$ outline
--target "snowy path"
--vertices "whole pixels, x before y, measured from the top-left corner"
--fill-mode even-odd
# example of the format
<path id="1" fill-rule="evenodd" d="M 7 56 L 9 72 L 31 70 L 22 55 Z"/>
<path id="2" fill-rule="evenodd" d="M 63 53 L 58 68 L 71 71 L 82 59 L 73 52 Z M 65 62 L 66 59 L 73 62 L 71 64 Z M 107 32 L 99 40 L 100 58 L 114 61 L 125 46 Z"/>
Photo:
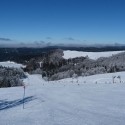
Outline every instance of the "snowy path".
<path id="1" fill-rule="evenodd" d="M 125 71 L 120 73 L 115 73 L 115 75 L 121 75 L 123 83 L 118 83 L 112 84 L 112 74 L 105 74 L 86 77 L 82 78 L 81 76 L 79 79 L 79 83 L 74 82 L 73 84 L 71 79 L 66 79 L 58 81 L 52 82 L 46 82 L 42 79 L 40 75 L 29 75 L 29 79 L 25 79 L 26 87 L 26 98 L 31 98 L 25 102 L 25 109 L 24 109 L 21 101 L 23 97 L 23 87 L 5 88 L 0 88 L 0 109 L 4 106 L 10 102 L 18 100 L 18 104 L 16 101 L 17 106 L 13 104 L 13 106 L 6 109 L 0 110 L 0 121 L 0 125 L 124 125 L 125 123 L 125 82 L 124 84 L 125 79 L 124 77 Z M 95 81 L 98 81 L 96 85 Z"/>

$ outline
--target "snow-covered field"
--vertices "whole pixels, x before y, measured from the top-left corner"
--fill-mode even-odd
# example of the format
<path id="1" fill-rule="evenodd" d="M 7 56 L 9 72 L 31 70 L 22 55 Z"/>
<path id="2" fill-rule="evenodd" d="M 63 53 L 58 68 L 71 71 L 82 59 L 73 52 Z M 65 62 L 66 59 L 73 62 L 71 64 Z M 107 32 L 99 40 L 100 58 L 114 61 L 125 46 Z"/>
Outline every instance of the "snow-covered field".
<path id="1" fill-rule="evenodd" d="M 125 51 L 116 51 L 102 52 L 86 52 L 78 51 L 74 51 L 66 50 L 68 51 L 64 51 L 64 56 L 62 56 L 66 59 L 78 57 L 84 56 L 83 57 L 87 56 L 91 59 L 97 59 L 101 57 L 108 57 L 114 55 L 112 54 L 117 54 L 123 52 L 125 52 Z"/>
<path id="2" fill-rule="evenodd" d="M 26 67 L 24 65 L 15 63 L 16 62 L 9 61 L 5 61 L 7 62 L 0 62 L 0 66 L 7 67 L 12 67 L 17 68 Z"/>
<path id="3" fill-rule="evenodd" d="M 66 79 L 57 81 L 49 82 L 44 81 L 40 75 L 28 75 L 28 78 L 24 80 L 26 87 L 26 92 L 24 102 L 25 100 L 24 110 L 23 107 L 23 87 L 3 88 L 0 89 L 0 125 L 125 125 L 125 72 L 121 72 L 117 73 L 107 74 L 88 76 L 90 77 L 79 77 L 79 81 L 78 84 L 74 78 L 73 84 L 71 78 Z M 112 84 L 112 76 L 121 76 L 122 83 L 119 82 L 119 79 L 116 79 L 116 83 Z"/>

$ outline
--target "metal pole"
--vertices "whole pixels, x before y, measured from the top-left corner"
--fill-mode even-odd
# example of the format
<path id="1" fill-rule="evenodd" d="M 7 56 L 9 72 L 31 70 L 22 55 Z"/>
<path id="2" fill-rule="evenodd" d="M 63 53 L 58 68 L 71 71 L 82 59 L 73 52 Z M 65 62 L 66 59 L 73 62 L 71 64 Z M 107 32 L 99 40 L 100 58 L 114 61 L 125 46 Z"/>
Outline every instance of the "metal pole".
<path id="1" fill-rule="evenodd" d="M 24 103 L 25 95 L 25 85 L 23 86 L 24 90 L 23 99 L 23 108 L 24 110 L 24 105 L 25 101 Z"/>

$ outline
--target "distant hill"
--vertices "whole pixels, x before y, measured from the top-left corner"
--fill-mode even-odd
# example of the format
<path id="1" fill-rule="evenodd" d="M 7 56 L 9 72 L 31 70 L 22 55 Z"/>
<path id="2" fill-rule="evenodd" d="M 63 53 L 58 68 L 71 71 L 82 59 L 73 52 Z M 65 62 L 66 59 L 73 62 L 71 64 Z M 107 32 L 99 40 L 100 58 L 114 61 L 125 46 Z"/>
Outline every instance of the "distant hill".
<path id="1" fill-rule="evenodd" d="M 40 57 L 38 56 L 43 56 L 44 54 L 45 53 L 51 50 L 59 49 L 66 50 L 74 50 L 78 51 L 91 52 L 97 52 L 112 51 L 120 51 L 125 50 L 125 46 L 102 46 L 98 47 L 100 46 L 94 47 L 96 46 L 92 47 L 73 47 L 57 46 L 48 46 L 50 47 L 40 48 L 0 48 L 0 61 L 9 61 L 7 60 L 14 61 L 20 63 L 24 63 L 24 61 L 27 61 L 31 59 L 31 58 Z"/>

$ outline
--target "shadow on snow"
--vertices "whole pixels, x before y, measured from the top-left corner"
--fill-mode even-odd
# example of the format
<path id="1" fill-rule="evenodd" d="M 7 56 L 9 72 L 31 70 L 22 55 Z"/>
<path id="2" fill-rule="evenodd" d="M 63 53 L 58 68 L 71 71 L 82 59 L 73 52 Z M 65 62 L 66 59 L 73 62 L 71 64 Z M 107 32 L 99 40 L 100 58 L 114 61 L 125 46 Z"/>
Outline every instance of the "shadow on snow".
<path id="1" fill-rule="evenodd" d="M 21 104 L 29 102 L 35 99 L 33 96 L 28 96 L 30 97 L 27 97 L 23 99 L 19 99 L 12 101 L 0 100 L 0 110 L 8 109 L 11 108 L 21 105 Z"/>

